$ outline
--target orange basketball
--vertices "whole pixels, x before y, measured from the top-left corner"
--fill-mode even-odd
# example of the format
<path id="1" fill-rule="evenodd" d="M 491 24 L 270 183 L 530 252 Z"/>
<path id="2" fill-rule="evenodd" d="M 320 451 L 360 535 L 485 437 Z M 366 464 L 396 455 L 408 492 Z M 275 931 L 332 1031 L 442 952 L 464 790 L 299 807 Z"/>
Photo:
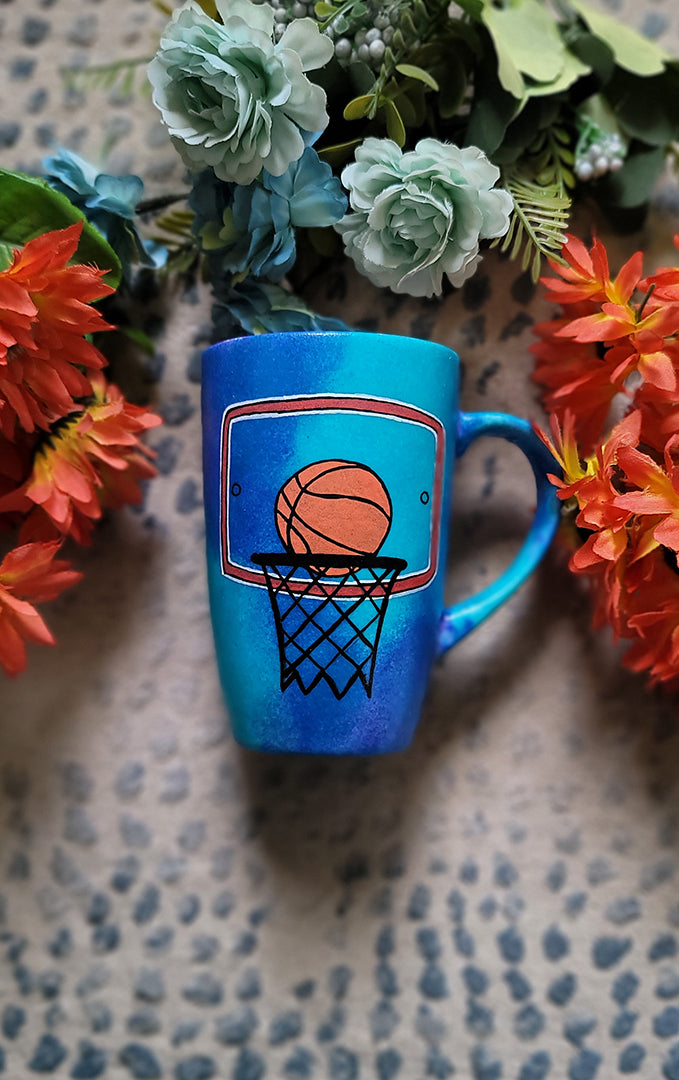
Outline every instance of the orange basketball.
<path id="1" fill-rule="evenodd" d="M 324 460 L 307 465 L 292 476 L 281 488 L 276 499 L 275 517 L 277 530 L 286 550 L 298 554 L 340 555 L 345 553 L 363 556 L 374 554 L 379 550 L 390 528 L 392 515 L 391 501 L 385 485 L 374 471 L 360 463 L 337 460 Z M 345 570 L 337 568 L 327 572 L 337 574 Z"/>

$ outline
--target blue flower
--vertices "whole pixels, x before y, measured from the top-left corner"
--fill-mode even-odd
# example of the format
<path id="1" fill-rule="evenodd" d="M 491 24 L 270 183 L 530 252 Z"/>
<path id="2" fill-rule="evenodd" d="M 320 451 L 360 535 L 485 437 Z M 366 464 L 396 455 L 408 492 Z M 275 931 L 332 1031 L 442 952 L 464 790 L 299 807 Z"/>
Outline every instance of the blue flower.
<path id="1" fill-rule="evenodd" d="M 305 145 L 303 132 L 323 131 L 328 123 L 325 90 L 308 79 L 305 73 L 326 66 L 333 54 L 333 45 L 313 18 L 296 18 L 287 26 L 279 40 L 275 34 L 274 10 L 268 3 L 252 3 L 248 0 L 215 0 L 219 19 L 209 17 L 195 0 L 188 0 L 176 8 L 161 38 L 159 50 L 147 69 L 154 101 L 183 160 L 189 169 L 212 167 L 220 179 L 244 185 L 254 181 L 265 167 L 271 174 L 280 175 L 301 156 Z"/>
<path id="2" fill-rule="evenodd" d="M 350 329 L 344 322 L 338 319 L 318 315 L 311 311 L 301 299 L 277 285 L 248 280 L 232 288 L 223 300 L 219 300 L 213 307 L 213 317 L 218 338 L 233 336 L 234 328 L 233 320 L 248 333 L 255 334 L 270 332 L 315 331 L 346 331 Z"/>
<path id="3" fill-rule="evenodd" d="M 138 263 L 158 269 L 167 261 L 167 251 L 163 246 L 141 237 L 136 224 L 136 209 L 143 195 L 143 181 L 137 175 L 115 176 L 99 172 L 95 167 L 71 151 L 60 147 L 55 153 L 45 159 L 43 163 L 49 185 L 66 196 L 106 238 L 120 258 L 127 277 L 131 265 Z"/>
<path id="4" fill-rule="evenodd" d="M 230 202 L 228 190 L 215 193 L 214 186 L 210 192 L 208 180 L 199 178 L 200 188 L 190 202 L 205 224 L 199 229 L 205 250 L 219 252 L 222 269 L 235 274 L 246 274 L 276 282 L 280 281 L 293 265 L 296 257 L 295 229 L 301 227 L 325 227 L 338 222 L 346 212 L 347 202 L 338 179 L 333 176 L 330 166 L 320 160 L 315 150 L 308 146 L 299 160 L 293 163 L 282 176 L 276 177 L 264 171 L 260 182 L 232 188 Z M 222 216 L 206 220 L 206 214 L 220 210 Z"/>
<path id="5" fill-rule="evenodd" d="M 463 148 L 431 138 L 421 139 L 413 149 L 404 153 L 392 139 L 369 137 L 355 151 L 355 161 L 343 169 L 342 181 L 349 190 L 352 210 L 336 227 L 344 242 L 346 252 L 360 272 L 377 286 L 386 286 L 396 293 L 427 297 L 441 294 L 444 275 L 456 289 L 474 273 L 480 259 L 480 240 L 504 236 L 508 229 L 514 200 L 507 191 L 495 187 L 501 171 L 474 145 Z"/>

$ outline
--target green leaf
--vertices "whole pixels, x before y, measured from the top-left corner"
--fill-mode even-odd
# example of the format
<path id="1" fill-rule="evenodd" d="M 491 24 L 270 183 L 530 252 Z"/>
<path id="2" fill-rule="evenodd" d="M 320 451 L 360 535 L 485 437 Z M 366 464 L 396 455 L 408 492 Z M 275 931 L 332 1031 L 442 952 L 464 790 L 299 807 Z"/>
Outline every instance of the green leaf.
<path id="1" fill-rule="evenodd" d="M 590 120 L 600 129 L 611 134 L 620 134 L 620 128 L 614 110 L 604 96 L 600 93 L 592 95 L 581 104 L 577 110 L 579 117 L 585 117 Z"/>
<path id="2" fill-rule="evenodd" d="M 345 108 L 343 114 L 345 120 L 355 120 L 360 119 L 366 116 L 372 107 L 374 100 L 374 95 L 370 94 L 365 94 L 352 99 Z"/>
<path id="3" fill-rule="evenodd" d="M 467 85 L 467 75 L 464 65 L 460 63 L 451 63 L 446 72 L 446 78 L 442 85 L 438 100 L 439 113 L 443 119 L 448 119 L 456 115 L 464 99 Z"/>
<path id="4" fill-rule="evenodd" d="M 342 245 L 339 235 L 331 228 L 309 228 L 307 231 L 308 238 L 314 250 L 325 258 L 332 258 L 337 256 L 342 250 Z"/>
<path id="5" fill-rule="evenodd" d="M 492 36 L 500 64 L 499 73 L 501 84 L 515 96 L 520 96 L 517 75 L 525 74 L 537 82 L 553 83 L 562 72 L 565 61 L 565 46 L 553 17 L 539 0 L 510 0 L 509 6 L 503 8 L 485 7 L 482 18 Z"/>
<path id="6" fill-rule="evenodd" d="M 106 282 L 116 288 L 119 283 L 122 273 L 120 261 L 113 248 L 66 196 L 50 188 L 45 181 L 0 168 L 0 242 L 15 247 L 21 247 L 28 241 L 48 231 L 64 228 L 80 221 L 83 226 L 76 257 L 80 262 L 95 264 L 99 269 L 108 270 Z"/>
<path id="7" fill-rule="evenodd" d="M 601 203 L 605 210 L 607 202 L 621 208 L 630 209 L 648 203 L 656 183 L 663 170 L 666 159 L 666 154 L 664 148 L 654 148 L 629 155 L 619 172 L 607 176 L 601 187 Z"/>
<path id="8" fill-rule="evenodd" d="M 362 143 L 363 139 L 354 139 L 345 142 L 322 148 L 317 151 L 319 157 L 333 168 L 338 168 L 344 165 L 353 157 L 355 149 Z"/>
<path id="9" fill-rule="evenodd" d="M 508 126 L 501 145 L 493 156 L 493 160 L 499 164 L 512 164 L 527 151 L 533 152 L 532 144 L 536 143 L 536 133 L 540 133 L 538 137 L 544 139 L 544 133 L 557 123 L 562 106 L 560 98 L 552 96 L 534 97 L 528 100 L 523 108 Z"/>
<path id="10" fill-rule="evenodd" d="M 151 338 L 142 330 L 136 327 L 125 325 L 120 325 L 119 329 L 127 338 L 131 340 L 141 348 L 144 353 L 150 356 L 154 355 L 156 351 L 155 346 Z"/>
<path id="11" fill-rule="evenodd" d="M 484 9 L 487 6 L 488 0 L 458 0 L 458 6 L 466 13 L 472 16 L 472 17 L 480 19 Z"/>
<path id="12" fill-rule="evenodd" d="M 464 139 L 465 146 L 476 146 L 491 157 L 502 143 L 508 126 L 515 115 L 518 105 L 516 98 L 502 90 L 500 84 L 496 87 L 488 87 L 476 97 Z"/>
<path id="13" fill-rule="evenodd" d="M 405 76 L 419 81 L 425 84 L 435 91 L 439 91 L 439 85 L 432 75 L 425 70 L 415 65 L 407 63 L 401 63 L 396 65 L 396 70 Z"/>
<path id="14" fill-rule="evenodd" d="M 606 88 L 605 94 L 623 131 L 629 136 L 653 146 L 665 146 L 679 139 L 679 67 L 672 63 L 662 74 L 649 78 L 630 76 L 619 70 Z"/>
<path id="15" fill-rule="evenodd" d="M 198 2 L 205 13 L 211 18 L 215 20 L 219 19 L 218 11 L 216 5 L 215 0 L 198 0 Z"/>
<path id="16" fill-rule="evenodd" d="M 524 98 L 525 92 L 525 84 L 522 76 L 515 63 L 509 50 L 505 47 L 502 36 L 493 26 L 487 24 L 495 49 L 497 60 L 497 74 L 502 87 L 515 98 L 520 100 Z"/>
<path id="17" fill-rule="evenodd" d="M 386 100 L 381 104 L 385 111 L 387 131 L 388 135 L 402 149 L 406 140 L 406 133 L 402 118 L 394 102 L 390 100 Z"/>
<path id="18" fill-rule="evenodd" d="M 606 84 L 614 73 L 615 61 L 612 49 L 603 41 L 592 33 L 583 31 L 575 34 L 568 40 L 568 50 L 592 70 L 602 84 Z"/>
<path id="19" fill-rule="evenodd" d="M 591 31 L 611 48 L 617 65 L 635 74 L 643 76 L 655 75 L 663 72 L 664 64 L 672 58 L 657 45 L 614 18 L 593 9 L 583 0 L 570 0 L 572 5 L 580 15 Z"/>
<path id="20" fill-rule="evenodd" d="M 314 11 L 318 19 L 325 19 L 331 17 L 335 14 L 337 9 L 331 4 L 323 1 L 325 0 L 320 0 L 315 5 Z"/>
<path id="21" fill-rule="evenodd" d="M 0 242 L 0 271 L 5 270 L 11 263 L 13 259 L 13 247 L 9 244 Z"/>
<path id="22" fill-rule="evenodd" d="M 526 92 L 527 97 L 549 96 L 561 93 L 567 90 L 579 79 L 591 73 L 591 67 L 567 50 L 564 59 L 564 65 L 560 75 L 552 82 L 527 85 Z"/>

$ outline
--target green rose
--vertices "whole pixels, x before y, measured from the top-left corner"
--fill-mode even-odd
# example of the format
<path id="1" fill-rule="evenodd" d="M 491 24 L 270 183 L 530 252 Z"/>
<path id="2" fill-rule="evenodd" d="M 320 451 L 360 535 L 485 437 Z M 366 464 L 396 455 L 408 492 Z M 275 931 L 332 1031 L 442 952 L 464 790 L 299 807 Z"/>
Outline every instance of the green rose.
<path id="1" fill-rule="evenodd" d="M 303 72 L 325 65 L 334 51 L 330 39 L 320 34 L 314 19 L 293 20 L 277 43 L 273 43 L 274 13 L 268 4 L 257 5 L 247 0 L 216 0 L 222 24 L 208 17 L 195 0 L 189 0 L 174 12 L 147 72 L 154 89 L 153 99 L 186 165 L 192 169 L 213 168 L 219 179 L 247 185 L 265 168 L 272 176 L 281 176 L 306 148 L 302 132 L 316 133 L 328 126 L 325 91 L 310 82 Z"/>
<path id="2" fill-rule="evenodd" d="M 501 173 L 477 147 L 461 148 L 426 137 L 411 151 L 403 153 L 394 141 L 370 137 L 355 152 L 355 162 L 344 168 L 341 180 L 350 193 L 351 212 L 333 227 L 342 235 L 346 250 L 358 270 L 378 286 L 387 286 L 395 292 L 428 297 L 441 292 L 444 274 L 456 288 L 473 274 L 480 259 L 479 240 L 503 235 L 507 230 L 514 201 L 507 191 L 493 188 Z"/>

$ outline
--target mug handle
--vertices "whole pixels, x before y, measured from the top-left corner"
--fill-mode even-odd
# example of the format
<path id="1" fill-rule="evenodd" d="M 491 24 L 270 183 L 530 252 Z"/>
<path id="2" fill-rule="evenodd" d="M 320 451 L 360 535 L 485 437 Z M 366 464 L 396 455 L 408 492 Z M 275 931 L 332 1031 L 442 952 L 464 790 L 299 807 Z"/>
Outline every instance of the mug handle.
<path id="1" fill-rule="evenodd" d="M 522 547 L 509 567 L 491 584 L 475 595 L 443 610 L 439 627 L 437 652 L 439 657 L 475 628 L 509 598 L 535 569 L 545 554 L 552 540 L 559 521 L 560 507 L 555 488 L 547 478 L 547 473 L 557 471 L 553 457 L 534 432 L 529 422 L 508 414 L 487 412 L 469 413 L 459 412 L 457 428 L 456 457 L 463 455 L 474 440 L 482 436 L 492 436 L 506 439 L 522 450 L 532 467 L 536 482 L 537 504 L 532 524 Z"/>

